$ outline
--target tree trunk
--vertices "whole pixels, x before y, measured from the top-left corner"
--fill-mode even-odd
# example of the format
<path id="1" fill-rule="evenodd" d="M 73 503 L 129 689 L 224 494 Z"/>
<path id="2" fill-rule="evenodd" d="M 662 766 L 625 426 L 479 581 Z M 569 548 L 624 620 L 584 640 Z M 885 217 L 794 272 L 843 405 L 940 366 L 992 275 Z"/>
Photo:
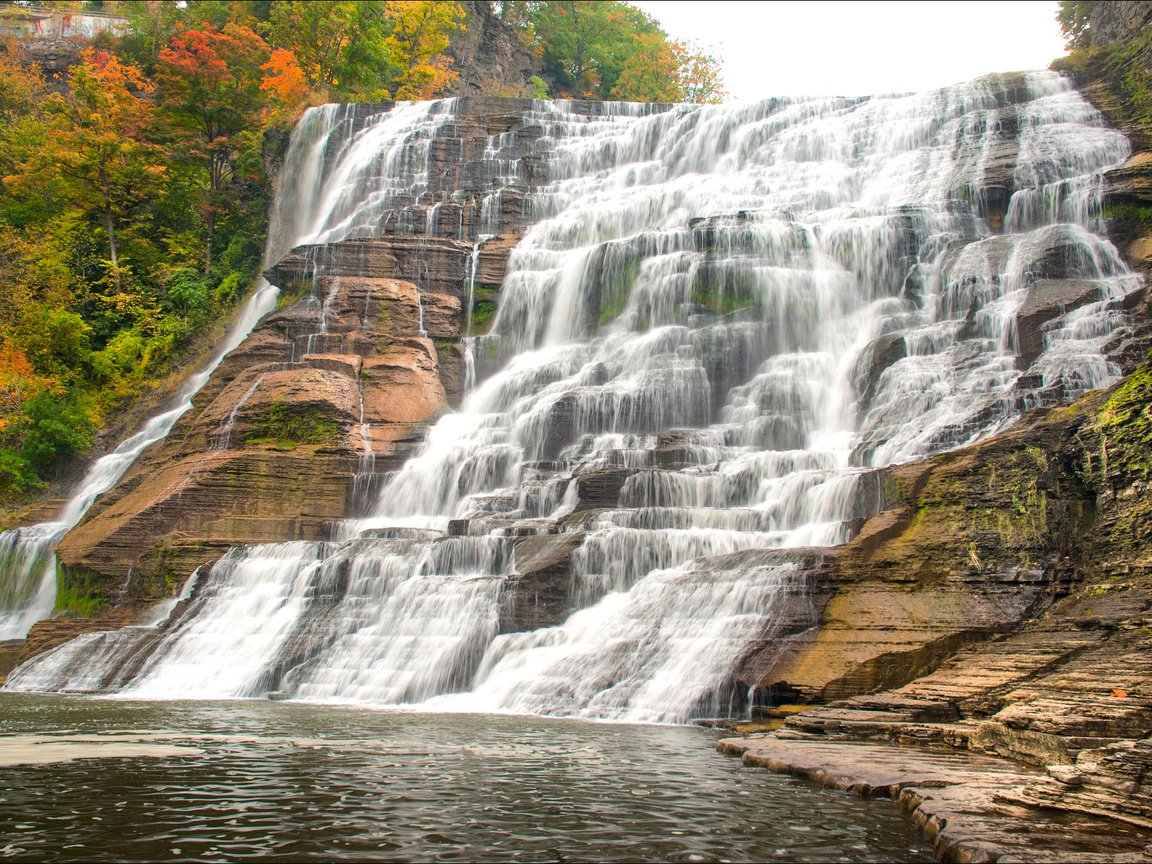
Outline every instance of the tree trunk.
<path id="1" fill-rule="evenodd" d="M 114 283 L 118 292 L 121 288 L 121 274 L 118 265 L 118 253 L 116 237 L 112 212 L 110 208 L 105 208 L 103 216 L 109 243 L 110 258 L 113 270 Z"/>
<path id="2" fill-rule="evenodd" d="M 121 289 L 121 276 L 118 264 L 118 253 L 113 214 L 109 191 L 109 182 L 105 165 L 102 160 L 99 169 L 99 177 L 102 195 L 104 201 L 103 220 L 108 238 L 115 287 L 118 293 Z"/>

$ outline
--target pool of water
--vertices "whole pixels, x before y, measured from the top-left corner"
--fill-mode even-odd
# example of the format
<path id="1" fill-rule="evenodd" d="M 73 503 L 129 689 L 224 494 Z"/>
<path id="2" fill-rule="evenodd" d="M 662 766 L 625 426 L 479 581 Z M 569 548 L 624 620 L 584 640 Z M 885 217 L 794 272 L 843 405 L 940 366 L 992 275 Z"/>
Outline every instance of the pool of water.
<path id="1" fill-rule="evenodd" d="M 205 702 L 141 702 L 0 694 L 0 855 L 30 861 L 142 860 L 537 861 L 932 861 L 928 849 L 892 802 L 863 800 L 755 768 L 714 752 L 715 732 L 698 728 L 607 724 L 513 716 L 416 714 L 257 701 Z"/>

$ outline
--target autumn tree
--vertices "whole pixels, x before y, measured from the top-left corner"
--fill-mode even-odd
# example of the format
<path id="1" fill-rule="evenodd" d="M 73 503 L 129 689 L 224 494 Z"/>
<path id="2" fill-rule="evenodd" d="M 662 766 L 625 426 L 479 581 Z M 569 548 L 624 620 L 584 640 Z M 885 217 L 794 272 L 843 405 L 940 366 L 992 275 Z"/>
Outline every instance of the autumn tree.
<path id="1" fill-rule="evenodd" d="M 163 164 L 157 164 L 157 147 L 147 140 L 155 117 L 152 104 L 146 97 L 153 89 L 137 67 L 122 62 L 109 52 L 88 50 L 82 55 L 82 62 L 71 70 L 67 94 L 53 94 L 44 102 L 44 138 L 27 142 L 20 173 L 3 178 L 6 187 L 18 194 L 37 195 L 55 186 L 58 193 L 85 212 L 97 216 L 105 231 L 109 257 L 109 274 L 118 289 L 123 279 L 116 224 L 143 200 L 156 194 L 165 172 Z"/>
<path id="2" fill-rule="evenodd" d="M 464 9 L 456 3 L 439 0 L 389 0 L 385 8 L 385 13 L 391 24 L 391 33 L 384 43 L 393 65 L 392 96 L 397 99 L 427 99 L 440 94 L 459 76 L 449 68 L 450 59 L 445 53 L 450 43 L 451 33 L 463 28 Z"/>
<path id="3" fill-rule="evenodd" d="M 33 62 L 20 47 L 17 43 L 13 42 L 6 51 L 0 51 L 0 81 L 3 85 L 0 89 L 0 123 L 9 123 L 17 118 L 34 112 L 48 91 L 48 86 L 39 65 Z"/>
<path id="4" fill-rule="evenodd" d="M 718 65 L 709 54 L 670 39 L 655 21 L 636 7 L 618 0 L 510 0 L 502 5 L 502 19 L 514 26 L 567 96 L 653 102 L 715 102 L 723 98 Z"/>
<path id="5" fill-rule="evenodd" d="M 683 95 L 679 73 L 679 62 L 674 45 L 670 44 L 660 34 L 647 33 L 634 36 L 636 44 L 633 52 L 626 60 L 614 87 L 609 95 L 612 99 L 626 101 L 673 103 L 682 101 Z"/>
<path id="6" fill-rule="evenodd" d="M 31 363 L 23 352 L 8 343 L 0 343 L 0 436 L 9 436 L 26 421 L 26 405 L 33 396 L 44 390 L 57 389 L 58 385 L 36 374 Z"/>
<path id="7" fill-rule="evenodd" d="M 293 52 L 287 49 L 276 48 L 271 50 L 269 60 L 259 67 L 264 74 L 260 84 L 260 90 L 269 94 L 272 102 L 266 109 L 268 123 L 287 123 L 294 120 L 308 100 L 310 93 L 306 78 Z"/>
<path id="8" fill-rule="evenodd" d="M 678 80 L 681 96 L 679 101 L 703 104 L 720 104 L 726 96 L 719 64 L 713 56 L 700 48 L 683 42 L 678 42 L 673 44 L 678 66 Z"/>
<path id="9" fill-rule="evenodd" d="M 262 67 L 272 59 L 267 43 L 250 28 L 228 23 L 221 30 L 208 26 L 179 33 L 158 55 L 156 77 L 159 87 L 159 103 L 182 151 L 199 169 L 202 192 L 200 210 L 206 234 L 204 247 L 205 267 L 211 266 L 214 240 L 219 216 L 230 211 L 233 204 L 226 194 L 236 179 L 242 156 L 259 152 L 260 120 L 267 98 L 261 87 L 264 82 Z"/>
<path id="10" fill-rule="evenodd" d="M 392 60 L 386 43 L 390 30 L 383 0 L 316 2 L 309 0 L 279 0 L 271 4 L 269 12 L 269 40 L 273 46 L 293 51 L 309 84 L 332 97 L 380 98 L 386 95 Z"/>

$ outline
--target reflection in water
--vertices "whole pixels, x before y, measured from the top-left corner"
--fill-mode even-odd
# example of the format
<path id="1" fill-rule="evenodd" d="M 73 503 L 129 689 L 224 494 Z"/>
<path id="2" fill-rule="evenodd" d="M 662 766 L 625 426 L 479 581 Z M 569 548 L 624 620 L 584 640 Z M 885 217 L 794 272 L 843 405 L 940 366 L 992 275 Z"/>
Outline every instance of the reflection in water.
<path id="1" fill-rule="evenodd" d="M 125 737 L 196 747 L 202 754 L 168 758 L 121 758 L 7 767 L 0 808 L 0 854 L 26 860 L 232 860 L 262 857 L 277 860 L 409 860 L 930 861 L 931 857 L 892 802 L 861 800 L 753 769 L 710 752 L 711 733 L 699 729 L 471 715 L 437 716 L 258 702 L 160 704 L 6 695 L 0 702 L 4 732 Z"/>

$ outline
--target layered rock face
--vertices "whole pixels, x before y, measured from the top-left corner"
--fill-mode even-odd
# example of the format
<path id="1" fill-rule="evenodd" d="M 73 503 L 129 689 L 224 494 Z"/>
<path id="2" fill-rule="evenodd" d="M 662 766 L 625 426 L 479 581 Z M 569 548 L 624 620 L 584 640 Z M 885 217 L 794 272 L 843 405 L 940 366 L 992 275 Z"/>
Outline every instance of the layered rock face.
<path id="1" fill-rule="evenodd" d="M 1095 853 L 1114 861 L 1145 845 L 1152 820 L 1146 776 L 1152 715 L 1149 614 L 1152 610 L 1152 506 L 1147 477 L 1152 372 L 1146 359 L 1150 311 L 1148 287 L 1129 298 L 1137 326 L 1120 352 L 1140 364 L 1123 383 L 1067 407 L 1030 416 L 1013 430 L 981 445 L 895 470 L 885 491 L 896 493 L 895 505 L 868 522 L 858 537 L 816 567 L 820 622 L 768 668 L 748 666 L 749 681 L 765 687 L 778 701 L 830 701 L 818 707 L 770 707 L 761 712 L 780 732 L 721 745 L 748 761 L 870 794 L 898 795 L 945 859 L 1008 860 L 1030 857 L 1038 846 L 1077 861 Z M 1105 45 L 1109 26 L 1126 26 L 1129 43 L 1101 53 L 1081 72 L 1086 93 L 1132 135 L 1138 151 L 1106 176 L 1104 210 L 1111 233 L 1129 262 L 1149 284 L 1149 222 L 1140 215 L 1152 207 L 1152 166 L 1147 125 L 1132 114 L 1133 84 L 1149 77 L 1137 66 L 1148 31 L 1128 24 L 1149 20 L 1152 3 L 1093 3 L 1093 44 Z M 974 753 L 1006 760 L 968 775 Z M 931 779 L 908 747 L 930 747 Z M 967 751 L 962 760 L 938 755 L 942 746 Z"/>
<path id="2" fill-rule="evenodd" d="M 396 470 L 423 436 L 427 422 L 458 403 L 466 381 L 459 341 L 474 320 L 490 318 L 509 253 L 525 226 L 525 197 L 539 179 L 527 149 L 543 132 L 531 121 L 525 100 L 470 99 L 432 133 L 421 172 L 427 180 L 419 190 L 407 188 L 379 224 L 362 223 L 359 236 L 289 248 L 266 273 L 290 304 L 269 316 L 223 364 L 170 437 L 144 456 L 57 549 L 63 583 L 117 603 L 167 595 L 197 567 L 207 565 L 234 544 L 326 539 L 331 522 L 363 511 L 381 476 Z M 389 107 L 357 105 L 340 118 L 349 138 Z M 273 230 L 282 229 L 285 246 L 303 232 L 290 199 Z"/>

